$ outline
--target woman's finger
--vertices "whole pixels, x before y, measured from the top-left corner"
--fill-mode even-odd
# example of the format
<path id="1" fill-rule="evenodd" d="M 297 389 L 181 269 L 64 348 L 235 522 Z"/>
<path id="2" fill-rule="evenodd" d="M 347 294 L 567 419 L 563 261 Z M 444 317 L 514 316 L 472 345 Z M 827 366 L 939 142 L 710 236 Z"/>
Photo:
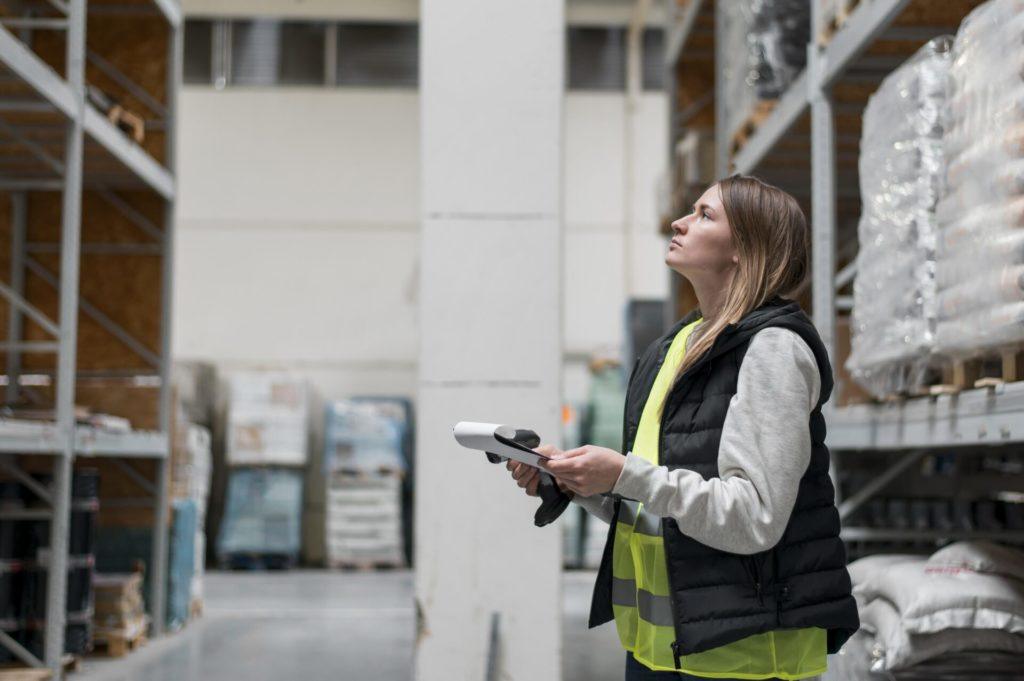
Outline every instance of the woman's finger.
<path id="1" fill-rule="evenodd" d="M 536 473 L 526 472 L 517 480 L 517 484 L 521 487 L 525 488 L 529 486 L 537 477 Z"/>
<path id="2" fill-rule="evenodd" d="M 538 489 L 540 479 L 539 476 L 533 476 L 530 482 L 526 487 L 526 491 L 527 495 L 536 497 L 538 494 L 537 488 Z"/>

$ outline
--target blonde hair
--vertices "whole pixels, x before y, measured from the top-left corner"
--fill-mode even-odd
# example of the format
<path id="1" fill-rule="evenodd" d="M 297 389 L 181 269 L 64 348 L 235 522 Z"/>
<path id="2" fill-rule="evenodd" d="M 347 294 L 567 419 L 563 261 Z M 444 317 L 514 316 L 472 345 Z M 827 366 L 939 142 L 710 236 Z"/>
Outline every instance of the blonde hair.
<path id="1" fill-rule="evenodd" d="M 677 383 L 684 372 L 712 347 L 716 339 L 726 326 L 733 324 L 774 296 L 790 292 L 799 285 L 807 274 L 810 239 L 806 218 L 797 200 L 788 193 L 757 178 L 737 174 L 717 182 L 739 260 L 736 272 L 717 317 L 688 347 L 673 382 Z"/>

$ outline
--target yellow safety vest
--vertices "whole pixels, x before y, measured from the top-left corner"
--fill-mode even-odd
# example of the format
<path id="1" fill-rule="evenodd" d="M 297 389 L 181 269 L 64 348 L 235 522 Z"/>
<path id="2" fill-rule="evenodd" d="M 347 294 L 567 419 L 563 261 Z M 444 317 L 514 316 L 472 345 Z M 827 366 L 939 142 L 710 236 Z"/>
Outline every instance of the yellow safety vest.
<path id="1" fill-rule="evenodd" d="M 671 647 L 675 634 L 660 517 L 645 512 L 641 503 L 623 499 L 620 506 L 613 548 L 613 613 L 621 645 L 640 662 L 652 670 L 677 671 Z M 824 673 L 827 667 L 827 631 L 821 628 L 811 627 L 802 629 L 783 629 L 750 636 L 732 643 L 694 654 L 681 656 L 679 671 L 700 677 L 758 679 L 776 677 L 793 680 Z M 659 456 L 659 408 L 685 355 L 687 339 L 701 318 L 682 329 L 673 340 L 644 406 L 632 452 L 657 465 Z"/>

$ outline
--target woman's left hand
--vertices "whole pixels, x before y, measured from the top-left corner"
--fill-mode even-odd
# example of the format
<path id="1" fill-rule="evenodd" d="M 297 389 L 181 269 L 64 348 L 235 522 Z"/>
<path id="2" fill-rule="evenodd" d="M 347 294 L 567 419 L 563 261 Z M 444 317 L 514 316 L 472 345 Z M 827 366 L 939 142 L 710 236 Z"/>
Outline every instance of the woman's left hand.
<path id="1" fill-rule="evenodd" d="M 590 445 L 585 445 L 578 448 L 566 451 L 543 463 L 545 469 L 561 481 L 573 492 L 581 496 L 589 496 L 610 491 L 614 486 L 620 475 L 625 463 L 625 457 L 611 449 Z"/>

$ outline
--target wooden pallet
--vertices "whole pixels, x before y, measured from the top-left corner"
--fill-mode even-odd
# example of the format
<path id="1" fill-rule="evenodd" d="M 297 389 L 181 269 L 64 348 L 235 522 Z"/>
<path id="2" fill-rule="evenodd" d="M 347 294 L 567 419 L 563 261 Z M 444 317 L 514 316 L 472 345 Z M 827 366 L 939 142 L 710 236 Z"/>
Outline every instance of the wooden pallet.
<path id="1" fill-rule="evenodd" d="M 741 124 L 733 135 L 730 147 L 732 155 L 736 154 L 742 149 L 757 130 L 771 114 L 776 106 L 778 100 L 773 99 L 771 100 L 760 100 L 756 102 L 754 109 L 743 123 Z"/>
<path id="2" fill-rule="evenodd" d="M 106 627 L 96 626 L 93 632 L 93 640 L 94 646 L 105 647 L 108 657 L 121 657 L 145 644 L 147 640 L 147 616 L 141 615 L 127 621 L 123 626 L 115 627 Z"/>
<path id="3" fill-rule="evenodd" d="M 347 467 L 340 467 L 333 470 L 330 475 L 344 478 L 365 479 L 384 477 L 395 477 L 401 479 L 405 477 L 405 472 L 401 469 L 389 466 L 380 466 L 368 469 Z"/>
<path id="4" fill-rule="evenodd" d="M 1002 384 L 1024 380 L 1024 345 L 1012 345 L 979 354 L 975 357 L 950 359 L 943 368 L 941 383 L 930 386 L 929 393 L 933 395 L 950 394 L 973 388 L 994 388 Z"/>
<path id="5" fill-rule="evenodd" d="M 392 570 L 403 569 L 407 567 L 404 561 L 378 561 L 356 562 L 332 560 L 327 562 L 330 568 L 344 571 L 359 572 L 387 571 Z"/>
<path id="6" fill-rule="evenodd" d="M 0 669 L 0 681 L 49 681 L 52 677 L 52 672 L 47 668 L 21 667 L 4 667 Z"/>

